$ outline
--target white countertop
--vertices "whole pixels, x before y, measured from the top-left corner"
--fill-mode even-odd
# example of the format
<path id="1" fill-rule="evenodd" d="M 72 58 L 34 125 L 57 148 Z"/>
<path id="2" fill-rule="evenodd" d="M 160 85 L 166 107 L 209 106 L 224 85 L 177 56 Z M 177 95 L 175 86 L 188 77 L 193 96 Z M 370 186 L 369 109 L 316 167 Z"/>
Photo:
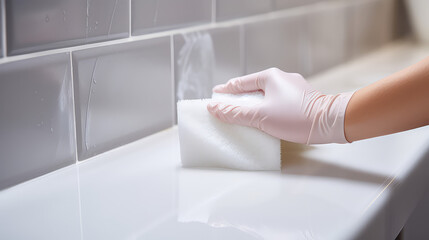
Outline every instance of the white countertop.
<path id="1" fill-rule="evenodd" d="M 282 171 L 249 172 L 213 169 L 185 169 L 180 166 L 179 142 L 176 127 L 174 127 L 80 163 L 60 170 L 0 192 L 0 239 L 265 239 L 393 239 L 399 232 L 429 184 L 429 127 L 344 145 L 331 144 L 307 146 L 287 143 L 283 144 Z M 326 92 L 348 91 L 367 84 L 419 60 L 429 54 L 429 48 L 402 41 L 390 45 L 374 53 L 310 79 L 313 85 Z"/>

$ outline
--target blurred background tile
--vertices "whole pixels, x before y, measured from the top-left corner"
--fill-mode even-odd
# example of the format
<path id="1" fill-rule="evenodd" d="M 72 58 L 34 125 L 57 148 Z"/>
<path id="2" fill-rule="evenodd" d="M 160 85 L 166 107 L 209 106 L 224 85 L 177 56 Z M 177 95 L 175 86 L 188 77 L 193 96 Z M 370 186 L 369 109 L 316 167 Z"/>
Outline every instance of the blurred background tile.
<path id="1" fill-rule="evenodd" d="M 22 0 L 6 0 L 8 53 L 12 55 L 63 47 L 114 39 L 124 37 L 128 37 L 129 9 L 129 0 L 91 0 L 93 1 L 79 0 L 70 1 L 64 0 L 34 0 L 30 1 Z"/>
<path id="2" fill-rule="evenodd" d="M 212 36 L 215 56 L 215 68 L 213 76 L 213 81 L 211 87 L 220 84 L 226 83 L 231 78 L 240 76 L 244 74 L 244 63 L 242 59 L 243 54 L 242 43 L 242 28 L 237 26 L 235 27 L 224 28 L 220 28 L 209 30 Z"/>
<path id="3" fill-rule="evenodd" d="M 396 12 L 395 7 L 395 0 L 378 0 L 378 7 L 380 10 L 379 15 L 380 13 L 379 20 L 380 24 L 379 28 L 380 32 L 380 42 L 379 42 L 377 47 L 379 47 L 387 43 L 392 40 L 395 36 L 395 30 L 400 28 L 399 27 L 394 25 L 395 21 L 394 22 Z M 404 18 L 402 22 L 407 22 Z"/>
<path id="4" fill-rule="evenodd" d="M 172 1 L 166 0 L 131 0 L 132 35 L 138 35 L 153 32 L 166 30 L 180 27 L 206 23 L 210 22 L 212 17 L 212 0 L 176 0 Z"/>
<path id="5" fill-rule="evenodd" d="M 174 36 L 175 77 L 176 87 L 176 100 L 203 98 L 210 98 L 212 93 L 212 86 L 219 84 L 224 83 L 231 78 L 239 76 L 243 74 L 243 67 L 241 61 L 240 36 L 240 31 L 239 27 L 231 27 L 227 28 L 221 28 L 198 32 L 193 32 Z"/>
<path id="6" fill-rule="evenodd" d="M 11 186 L 65 166 L 75 162 L 75 149 L 71 76 L 70 71 L 69 54 L 57 54 L 4 64 L 0 65 L 0 151 L 1 155 L 0 168 L 0 189 Z"/>
<path id="7" fill-rule="evenodd" d="M 274 8 L 278 10 L 287 8 L 300 6 L 308 4 L 310 4 L 322 1 L 323 0 L 273 0 Z"/>
<path id="8" fill-rule="evenodd" d="M 303 15 L 291 15 L 282 18 L 247 24 L 244 26 L 245 36 L 245 49 L 246 71 L 247 74 L 260 71 L 268 68 L 275 67 L 287 72 L 298 72 L 305 76 L 307 72 L 308 52 L 308 37 L 305 36 L 305 20 Z"/>
<path id="9" fill-rule="evenodd" d="M 410 20 L 409 17 L 410 15 L 407 10 L 406 4 L 404 0 L 392 0 L 393 2 L 394 14 L 393 12 L 394 17 L 393 22 L 394 30 L 393 28 L 394 33 L 393 36 L 395 39 L 403 37 L 408 35 L 412 35 L 411 32 Z"/>
<path id="10" fill-rule="evenodd" d="M 347 16 L 348 14 L 348 42 L 349 46 L 347 46 L 349 52 L 348 55 L 353 58 L 369 52 L 387 42 L 393 38 L 394 30 L 393 22 L 394 12 L 394 1 L 390 0 L 366 0 L 362 1 L 357 1 L 349 5 Z"/>
<path id="11" fill-rule="evenodd" d="M 78 148 L 79 161 L 113 148 L 133 141 L 172 126 L 173 116 L 173 84 L 171 79 L 170 41 L 168 37 L 153 39 L 105 47 L 101 47 L 74 52 L 73 57 L 76 109 Z"/>
<path id="12" fill-rule="evenodd" d="M 346 7 L 343 5 L 330 5 L 320 8 L 310 14 L 306 14 L 306 21 L 308 34 L 310 53 L 310 62 L 308 62 L 310 74 L 314 74 L 327 69 L 336 65 L 342 63 L 346 60 L 346 50 L 345 46 L 346 42 Z"/>
<path id="13" fill-rule="evenodd" d="M 3 57 L 5 55 L 3 51 L 3 12 L 1 8 L 2 6 L 2 1 L 0 0 L 0 57 Z"/>
<path id="14" fill-rule="evenodd" d="M 269 12 L 272 8 L 272 4 L 271 0 L 216 0 L 216 21 L 219 21 L 242 17 Z"/>

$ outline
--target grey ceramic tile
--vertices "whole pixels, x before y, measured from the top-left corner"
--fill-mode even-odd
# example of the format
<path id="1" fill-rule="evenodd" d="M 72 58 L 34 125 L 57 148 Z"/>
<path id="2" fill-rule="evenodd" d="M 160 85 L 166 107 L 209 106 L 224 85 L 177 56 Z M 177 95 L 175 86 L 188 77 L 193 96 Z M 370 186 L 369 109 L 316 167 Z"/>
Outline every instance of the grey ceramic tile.
<path id="1" fill-rule="evenodd" d="M 393 38 L 400 38 L 405 36 L 411 33 L 410 17 L 406 5 L 406 1 L 396 0 L 391 3 L 394 5 L 393 14 L 393 29 Z"/>
<path id="2" fill-rule="evenodd" d="M 322 1 L 320 0 L 273 0 L 275 9 L 283 9 L 287 8 L 300 6 L 314 3 Z"/>
<path id="3" fill-rule="evenodd" d="M 119 38 L 128 36 L 129 10 L 129 0 L 75 0 L 71 1 L 63 0 L 36 0 L 32 1 L 20 0 L 6 0 L 7 22 L 8 53 L 12 55 L 75 45 Z"/>
<path id="4" fill-rule="evenodd" d="M 78 147 L 79 161 L 130 142 L 171 126 L 173 119 L 173 84 L 171 79 L 170 38 L 161 38 L 77 51 L 73 55 Z"/>
<path id="5" fill-rule="evenodd" d="M 244 74 L 244 63 L 241 59 L 243 55 L 242 50 L 242 30 L 238 27 L 233 27 L 229 28 L 224 28 L 214 29 L 209 32 L 212 36 L 215 58 L 215 63 L 213 75 L 213 79 L 212 86 L 225 83 L 230 79 L 234 77 L 240 76 Z"/>
<path id="6" fill-rule="evenodd" d="M 394 38 L 395 30 L 394 22 L 395 14 L 395 5 L 396 5 L 394 0 L 378 0 L 379 8 L 381 8 L 380 12 L 378 13 L 381 15 L 379 21 L 380 23 L 379 36 L 381 44 L 382 44 L 386 43 L 390 41 Z M 406 19 L 402 21 L 406 22 Z"/>
<path id="7" fill-rule="evenodd" d="M 48 175 L 15 187 L 0 191 L 0 239 L 57 239 L 72 240 L 81 239 L 80 208 L 78 185 L 77 166 L 73 165 Z"/>
<path id="8" fill-rule="evenodd" d="M 356 57 L 369 52 L 387 42 L 393 38 L 393 22 L 394 2 L 390 0 L 367 0 L 363 1 L 358 1 L 348 7 L 348 26 L 349 32 L 348 34 L 349 38 L 348 42 L 350 45 L 348 46 L 349 52 L 348 54 L 352 57 Z"/>
<path id="9" fill-rule="evenodd" d="M 176 89 L 176 100 L 185 99 L 206 98 L 211 97 L 211 90 L 214 85 L 224 83 L 233 77 L 239 76 L 243 74 L 241 61 L 240 42 L 240 31 L 239 27 L 231 27 L 229 28 L 221 28 L 208 31 L 195 32 L 174 36 L 175 73 Z"/>
<path id="10" fill-rule="evenodd" d="M 0 57 L 4 56 L 3 49 L 3 15 L 2 15 L 3 13 L 1 8 L 2 4 L 2 1 L 0 0 Z"/>
<path id="11" fill-rule="evenodd" d="M 57 54 L 37 58 L 4 64 L 0 65 L 0 189 L 16 184 L 70 164 L 75 161 L 75 150 L 71 79 L 69 59 L 69 54 Z"/>
<path id="12" fill-rule="evenodd" d="M 257 14 L 265 13 L 270 11 L 272 7 L 272 3 L 271 0 L 216 0 L 216 20 L 219 21 L 236 18 Z"/>
<path id="13" fill-rule="evenodd" d="M 346 50 L 345 46 L 346 38 L 346 12 L 347 8 L 343 5 L 330 5 L 319 9 L 306 15 L 306 19 L 310 51 L 309 73 L 314 74 L 329 68 L 345 61 L 346 59 Z"/>
<path id="14" fill-rule="evenodd" d="M 181 27 L 210 22 L 211 20 L 211 12 L 212 0 L 135 0 L 131 0 L 132 2 L 131 12 L 132 20 L 132 35 L 137 35 Z"/>
<path id="15" fill-rule="evenodd" d="M 251 73 L 263 70 L 268 68 L 275 67 L 287 72 L 297 72 L 306 75 L 307 71 L 308 53 L 308 39 L 304 36 L 305 32 L 304 27 L 305 25 L 304 16 L 300 15 L 292 15 L 284 18 L 252 23 L 245 25 L 245 47 L 246 73 Z"/>

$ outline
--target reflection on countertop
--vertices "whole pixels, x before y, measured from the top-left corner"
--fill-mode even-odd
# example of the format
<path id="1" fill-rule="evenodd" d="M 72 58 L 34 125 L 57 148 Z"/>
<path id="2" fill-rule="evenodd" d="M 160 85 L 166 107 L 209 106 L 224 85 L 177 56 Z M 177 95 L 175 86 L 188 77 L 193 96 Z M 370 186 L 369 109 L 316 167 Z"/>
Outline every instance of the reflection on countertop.
<path id="1" fill-rule="evenodd" d="M 333 144 L 308 146 L 282 142 L 282 171 L 263 171 L 255 172 L 214 169 L 187 169 L 181 167 L 177 129 L 174 127 L 127 145 L 97 156 L 90 160 L 71 166 L 0 192 L 0 239 L 330 239 L 393 239 L 398 234 L 420 197 L 426 190 L 429 177 L 424 171 L 429 168 L 429 127 L 344 145 Z M 366 66 L 382 63 L 377 68 L 373 67 L 360 77 L 385 75 L 397 70 L 384 65 L 403 67 L 404 55 L 409 65 L 422 57 L 429 49 L 407 42 L 398 42 L 391 45 L 358 61 L 349 63 L 310 79 L 314 85 L 325 87 L 326 91 L 349 90 L 370 83 L 356 76 Z M 353 78 L 345 80 L 345 68 Z M 335 89 L 327 89 L 331 84 Z"/>

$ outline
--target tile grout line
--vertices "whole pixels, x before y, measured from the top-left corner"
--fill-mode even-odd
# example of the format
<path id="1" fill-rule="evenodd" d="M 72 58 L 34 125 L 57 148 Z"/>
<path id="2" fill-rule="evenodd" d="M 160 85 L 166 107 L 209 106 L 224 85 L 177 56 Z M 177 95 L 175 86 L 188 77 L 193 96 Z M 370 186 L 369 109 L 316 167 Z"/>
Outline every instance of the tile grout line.
<path id="1" fill-rule="evenodd" d="M 77 134 L 76 115 L 76 107 L 75 98 L 74 79 L 74 75 L 73 71 L 74 69 L 73 64 L 72 53 L 70 50 L 69 54 L 70 54 L 69 58 L 70 62 L 71 77 L 72 95 L 72 103 L 73 108 L 72 110 L 73 114 L 73 119 L 74 133 L 73 131 L 75 144 L 74 150 L 75 154 L 75 164 L 77 164 L 79 163 L 78 159 L 77 142 Z"/>
<path id="2" fill-rule="evenodd" d="M 320 4 L 316 3 L 277 11 L 275 11 L 231 20 L 222 22 L 211 22 L 204 24 L 198 25 L 166 31 L 147 34 L 143 35 L 133 36 L 125 38 L 107 41 L 78 45 L 55 49 L 46 50 L 38 52 L 29 53 L 2 58 L 0 60 L 0 64 L 48 55 L 88 49 L 132 42 L 163 37 L 169 37 L 170 35 L 181 34 L 205 30 L 238 26 L 245 24 L 270 20 L 311 12 L 320 8 Z M 332 4 L 341 4 L 339 3 L 329 3 Z"/>
<path id="3" fill-rule="evenodd" d="M 2 44 L 3 58 L 7 58 L 7 48 L 6 25 L 6 5 L 5 0 L 1 0 L 0 5 L 1 9 L 0 9 L 2 16 L 2 20 L 1 18 L 2 24 L 1 22 L 2 32 L 1 30 L 2 38 Z"/>

